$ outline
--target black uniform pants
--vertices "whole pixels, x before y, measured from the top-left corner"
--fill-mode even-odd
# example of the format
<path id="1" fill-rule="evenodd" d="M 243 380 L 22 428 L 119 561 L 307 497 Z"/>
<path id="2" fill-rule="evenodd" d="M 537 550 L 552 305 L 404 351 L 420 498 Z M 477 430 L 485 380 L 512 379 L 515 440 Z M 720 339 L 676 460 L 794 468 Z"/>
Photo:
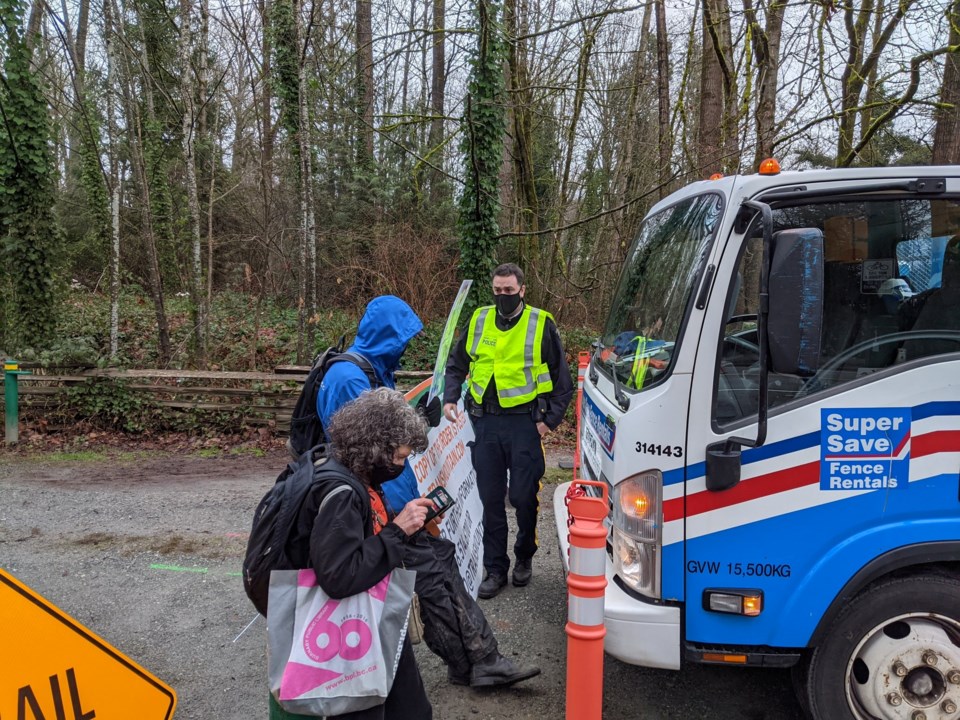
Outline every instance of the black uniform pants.
<path id="1" fill-rule="evenodd" d="M 533 557 L 538 547 L 536 528 L 539 507 L 538 494 L 545 467 L 545 461 L 540 435 L 530 414 L 499 415 L 486 413 L 480 417 L 472 417 L 476 438 L 472 454 L 479 494 L 484 508 L 484 565 L 488 573 L 506 576 L 510 566 L 508 551 L 508 528 L 505 503 L 509 470 L 509 499 L 516 511 L 518 531 L 513 553 L 519 560 Z"/>

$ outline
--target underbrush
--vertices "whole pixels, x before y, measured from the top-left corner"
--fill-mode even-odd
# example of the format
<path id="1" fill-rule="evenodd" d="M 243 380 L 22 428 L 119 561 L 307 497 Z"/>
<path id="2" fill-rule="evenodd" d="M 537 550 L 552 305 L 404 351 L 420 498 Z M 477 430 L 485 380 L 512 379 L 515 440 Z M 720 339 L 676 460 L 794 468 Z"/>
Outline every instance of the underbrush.
<path id="1" fill-rule="evenodd" d="M 255 415 L 255 407 L 220 412 L 188 411 L 169 412 L 149 394 L 138 391 L 126 380 L 99 378 L 69 388 L 57 409 L 45 408 L 41 417 L 26 411 L 23 416 L 39 434 L 49 427 L 76 433 L 77 429 L 138 434 L 157 432 L 209 436 L 249 433 L 245 421 Z M 119 355 L 112 363 L 109 359 L 109 298 L 98 292 L 73 290 L 62 308 L 58 344 L 42 353 L 29 353 L 17 359 L 50 368 L 103 367 L 109 365 L 125 368 L 158 368 L 156 319 L 152 302 L 134 286 L 126 286 L 120 300 Z M 207 364 L 208 370 L 273 372 L 277 366 L 296 364 L 297 308 L 286 307 L 272 299 L 227 290 L 215 296 L 211 311 Z M 174 354 L 170 368 L 191 369 L 191 316 L 188 297 L 170 297 L 166 307 Z M 345 336 L 348 345 L 352 339 L 360 314 L 333 308 L 320 311 L 313 319 L 317 353 Z M 412 341 L 403 359 L 403 370 L 432 371 L 446 318 L 426 324 L 423 336 Z M 561 327 L 560 331 L 575 384 L 578 352 L 589 349 L 595 335 L 590 329 Z M 548 438 L 548 443 L 568 444 L 573 441 L 574 402 L 570 404 L 566 423 Z"/>

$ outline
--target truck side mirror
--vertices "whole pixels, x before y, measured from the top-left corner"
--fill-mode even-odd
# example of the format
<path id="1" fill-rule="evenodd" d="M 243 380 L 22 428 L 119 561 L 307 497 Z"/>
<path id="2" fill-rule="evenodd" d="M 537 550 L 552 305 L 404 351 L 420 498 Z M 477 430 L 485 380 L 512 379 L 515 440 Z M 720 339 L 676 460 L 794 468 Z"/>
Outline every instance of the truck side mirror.
<path id="1" fill-rule="evenodd" d="M 819 367 L 823 306 L 824 272 L 823 247 L 823 232 L 815 228 L 784 229 L 774 234 L 770 268 L 768 329 L 769 357 L 772 370 L 777 373 L 806 376 L 814 374 Z"/>
<path id="2" fill-rule="evenodd" d="M 721 491 L 729 489 L 739 483 L 741 472 L 741 449 L 739 443 L 728 441 L 724 441 L 707 446 L 706 451 L 706 472 L 705 479 L 707 491 Z"/>

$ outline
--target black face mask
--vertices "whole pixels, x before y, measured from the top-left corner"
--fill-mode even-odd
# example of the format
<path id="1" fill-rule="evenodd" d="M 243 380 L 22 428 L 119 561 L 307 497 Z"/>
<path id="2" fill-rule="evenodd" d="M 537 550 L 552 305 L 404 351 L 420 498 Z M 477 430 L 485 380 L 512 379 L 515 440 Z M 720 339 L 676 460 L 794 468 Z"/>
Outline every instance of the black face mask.
<path id="1" fill-rule="evenodd" d="M 517 293 L 515 294 L 501 294 L 494 297 L 496 307 L 498 312 L 501 316 L 508 317 L 512 316 L 522 302 L 521 294 Z"/>
<path id="2" fill-rule="evenodd" d="M 376 488 L 384 483 L 395 479 L 401 475 L 405 468 L 405 464 L 398 465 L 391 463 L 386 466 L 375 466 L 371 472 L 371 482 Z"/>

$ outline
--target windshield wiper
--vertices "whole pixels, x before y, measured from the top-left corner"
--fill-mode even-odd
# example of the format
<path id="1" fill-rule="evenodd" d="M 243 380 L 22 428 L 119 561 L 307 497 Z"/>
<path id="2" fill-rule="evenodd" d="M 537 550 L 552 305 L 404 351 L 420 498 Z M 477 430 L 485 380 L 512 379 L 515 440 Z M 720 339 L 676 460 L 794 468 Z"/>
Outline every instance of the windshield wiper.
<path id="1" fill-rule="evenodd" d="M 617 403 L 624 412 L 628 410 L 630 405 L 630 397 L 623 392 L 620 384 L 615 361 L 613 361 L 610 366 L 614 391 L 614 397 Z"/>

